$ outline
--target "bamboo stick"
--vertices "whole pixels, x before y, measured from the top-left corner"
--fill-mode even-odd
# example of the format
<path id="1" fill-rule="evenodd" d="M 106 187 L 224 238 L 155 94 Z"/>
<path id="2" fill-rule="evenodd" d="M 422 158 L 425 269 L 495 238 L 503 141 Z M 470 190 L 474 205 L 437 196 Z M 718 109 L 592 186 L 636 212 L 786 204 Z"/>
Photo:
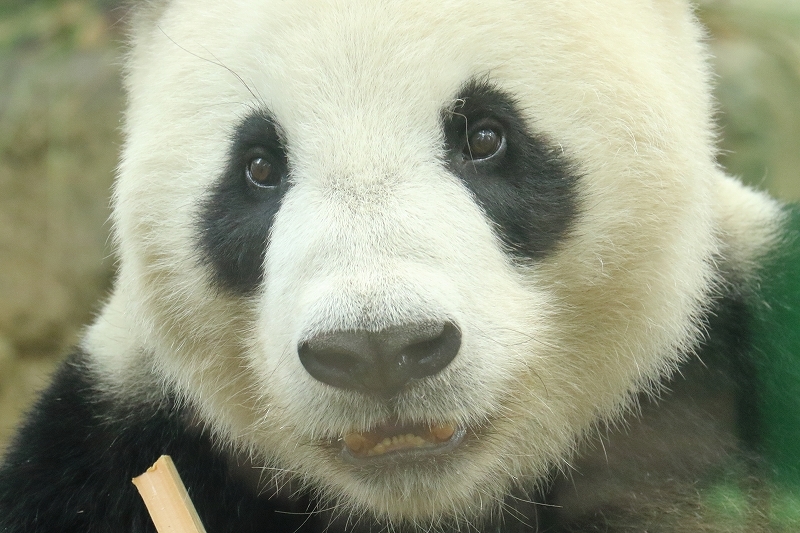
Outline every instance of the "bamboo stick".
<path id="1" fill-rule="evenodd" d="M 181 479 L 170 456 L 162 455 L 146 472 L 132 480 L 142 498 L 159 533 L 206 533 Z"/>

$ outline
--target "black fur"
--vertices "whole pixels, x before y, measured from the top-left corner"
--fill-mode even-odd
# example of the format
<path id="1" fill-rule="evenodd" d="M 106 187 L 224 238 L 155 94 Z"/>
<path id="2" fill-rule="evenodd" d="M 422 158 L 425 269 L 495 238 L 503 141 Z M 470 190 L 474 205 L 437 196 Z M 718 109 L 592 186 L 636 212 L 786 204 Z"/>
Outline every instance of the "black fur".
<path id="1" fill-rule="evenodd" d="M 226 170 L 217 181 L 202 207 L 199 224 L 201 230 L 199 239 L 203 260 L 212 267 L 214 279 L 221 288 L 238 293 L 249 294 L 257 288 L 263 277 L 263 266 L 271 225 L 289 185 L 287 156 L 276 123 L 269 114 L 263 111 L 254 111 L 237 126 L 232 137 Z M 263 157 L 271 163 L 274 171 L 282 177 L 279 186 L 271 188 L 257 188 L 248 183 L 246 176 L 247 163 L 255 157 Z"/>
<path id="2" fill-rule="evenodd" d="M 448 165 L 451 171 L 462 179 L 486 214 L 495 224 L 503 241 L 516 256 L 537 259 L 553 250 L 577 214 L 577 172 L 567 159 L 542 136 L 532 133 L 514 98 L 488 83 L 474 81 L 467 84 L 458 95 L 455 106 L 443 111 L 443 124 Z M 500 157 L 477 162 L 471 160 L 465 147 L 472 128 L 487 120 L 497 122 L 504 130 L 507 144 L 505 153 Z"/>
<path id="3" fill-rule="evenodd" d="M 193 427 L 188 413 L 169 400 L 157 405 L 136 402 L 118 403 L 103 397 L 94 387 L 94 379 L 81 354 L 75 354 L 61 367 L 49 389 L 44 393 L 11 447 L 0 470 L 0 532 L 9 533 L 155 533 L 155 529 L 130 479 L 144 472 L 162 453 L 171 455 L 209 533 L 306 532 L 320 530 L 314 518 L 303 514 L 309 502 L 300 500 L 294 506 L 282 505 L 255 497 L 229 473 L 229 462 L 214 448 L 208 436 Z"/>

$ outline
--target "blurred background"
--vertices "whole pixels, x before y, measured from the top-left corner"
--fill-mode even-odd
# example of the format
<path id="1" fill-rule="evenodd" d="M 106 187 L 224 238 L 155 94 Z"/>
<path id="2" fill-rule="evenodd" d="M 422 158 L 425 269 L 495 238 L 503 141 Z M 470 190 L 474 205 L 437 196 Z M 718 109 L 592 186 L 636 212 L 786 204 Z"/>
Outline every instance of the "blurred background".
<path id="1" fill-rule="evenodd" d="M 119 128 L 123 101 L 120 74 L 125 11 L 120 0 L 0 0 L 0 450 L 56 363 L 77 340 L 83 325 L 90 321 L 109 288 L 115 265 L 108 237 L 108 197 L 121 140 Z M 717 74 L 718 119 L 724 137 L 720 161 L 729 171 L 753 185 L 786 200 L 800 200 L 800 0 L 700 0 L 697 13 L 709 29 L 709 41 Z"/>

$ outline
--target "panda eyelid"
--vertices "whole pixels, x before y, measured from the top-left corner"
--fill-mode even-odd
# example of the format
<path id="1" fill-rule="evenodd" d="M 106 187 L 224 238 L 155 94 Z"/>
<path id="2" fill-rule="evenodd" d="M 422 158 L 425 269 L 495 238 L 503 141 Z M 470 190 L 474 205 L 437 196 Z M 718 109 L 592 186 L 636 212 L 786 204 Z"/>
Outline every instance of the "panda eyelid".
<path id="1" fill-rule="evenodd" d="M 246 162 L 256 157 L 260 157 L 272 159 L 273 155 L 272 151 L 268 149 L 262 145 L 257 145 L 246 149 L 243 153 L 243 158 Z"/>
<path id="2" fill-rule="evenodd" d="M 269 160 L 272 164 L 285 165 L 286 163 L 286 156 L 281 146 L 277 144 L 274 146 L 269 146 L 269 144 L 259 143 L 244 149 L 241 153 L 241 161 L 246 164 L 253 159 L 260 157 Z"/>
<path id="3" fill-rule="evenodd" d="M 473 132 L 482 127 L 487 126 L 498 126 L 499 128 L 504 129 L 503 122 L 494 115 L 487 115 L 479 119 L 475 120 L 468 124 L 468 132 Z"/>

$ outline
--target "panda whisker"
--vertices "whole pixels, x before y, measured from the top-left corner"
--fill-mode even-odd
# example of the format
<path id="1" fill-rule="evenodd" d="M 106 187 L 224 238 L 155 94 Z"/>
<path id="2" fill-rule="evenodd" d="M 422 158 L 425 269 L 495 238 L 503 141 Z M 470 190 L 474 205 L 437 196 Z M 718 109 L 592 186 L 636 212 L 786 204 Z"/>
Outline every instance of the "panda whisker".
<path id="1" fill-rule="evenodd" d="M 276 514 L 297 515 L 306 517 L 304 521 L 294 530 L 294 533 L 302 530 L 310 519 L 314 516 L 333 509 L 335 508 L 330 508 L 326 509 L 318 509 L 308 510 L 304 512 L 297 512 L 278 510 L 277 509 Z"/>
<path id="2" fill-rule="evenodd" d="M 224 69 L 234 76 L 247 90 L 254 99 L 262 103 L 262 105 L 267 105 L 264 101 L 244 79 L 235 71 L 223 63 L 212 53 L 204 46 L 201 47 L 215 59 L 209 59 L 191 51 L 179 44 L 166 33 L 160 25 L 157 25 L 158 30 L 177 47 L 196 58 L 207 62 Z"/>
<path id="3" fill-rule="evenodd" d="M 509 332 L 520 336 L 525 337 L 525 341 L 514 343 L 505 343 L 499 340 L 495 337 L 487 334 L 478 328 L 475 329 L 487 339 L 500 345 L 503 347 L 511 347 L 524 346 L 526 341 L 536 343 L 551 349 L 557 350 L 559 347 L 549 342 L 533 336 L 525 332 L 515 328 L 501 327 L 497 327 L 497 331 Z"/>
<path id="4" fill-rule="evenodd" d="M 512 493 L 508 493 L 507 497 L 516 501 L 529 504 L 540 507 L 544 507 L 560 509 L 564 506 L 555 504 L 551 504 L 534 500 L 528 498 L 524 498 L 516 495 Z"/>
<path id="5" fill-rule="evenodd" d="M 504 524 L 507 516 L 515 520 L 530 530 L 534 530 L 534 526 L 528 521 L 529 519 L 524 513 L 498 498 L 497 503 L 501 513 L 500 517 Z"/>

